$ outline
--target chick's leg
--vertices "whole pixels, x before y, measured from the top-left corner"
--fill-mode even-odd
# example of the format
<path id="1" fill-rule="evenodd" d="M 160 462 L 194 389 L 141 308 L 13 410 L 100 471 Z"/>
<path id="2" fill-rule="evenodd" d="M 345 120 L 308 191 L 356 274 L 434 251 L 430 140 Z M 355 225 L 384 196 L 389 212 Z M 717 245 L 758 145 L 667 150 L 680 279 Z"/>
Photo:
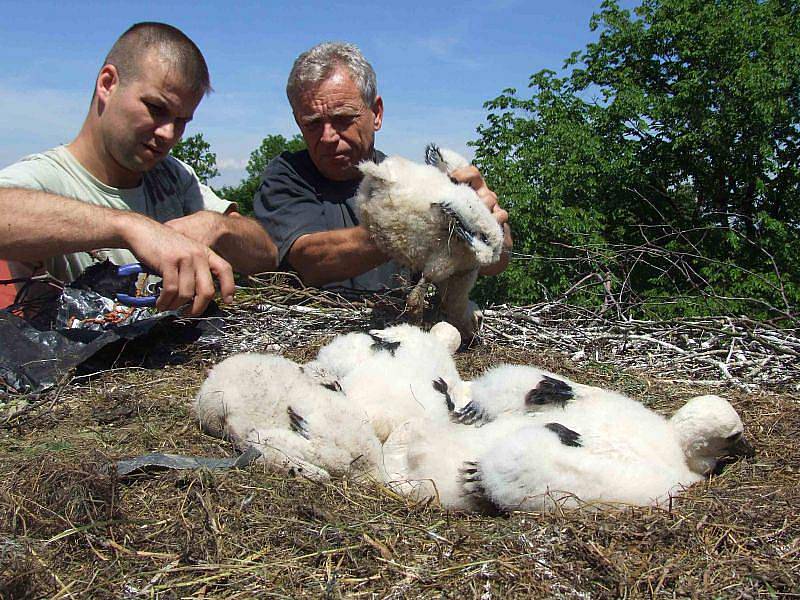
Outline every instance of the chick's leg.
<path id="1" fill-rule="evenodd" d="M 406 302 L 406 313 L 409 317 L 411 323 L 422 323 L 423 319 L 425 304 L 425 298 L 428 287 L 428 283 L 423 275 L 411 291 L 408 296 Z"/>
<path id="2" fill-rule="evenodd" d="M 477 279 L 478 269 L 455 274 L 439 284 L 442 312 L 445 319 L 459 330 L 463 341 L 470 341 L 479 329 L 482 318 L 482 314 L 474 303 L 469 300 L 469 293 Z"/>

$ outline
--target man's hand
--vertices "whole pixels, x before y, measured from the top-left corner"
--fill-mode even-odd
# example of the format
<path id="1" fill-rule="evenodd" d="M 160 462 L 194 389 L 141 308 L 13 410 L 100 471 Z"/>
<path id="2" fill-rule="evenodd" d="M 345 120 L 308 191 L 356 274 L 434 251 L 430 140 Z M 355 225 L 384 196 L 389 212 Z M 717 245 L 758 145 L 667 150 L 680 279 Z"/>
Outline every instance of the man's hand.
<path id="1" fill-rule="evenodd" d="M 508 213 L 499 205 L 497 196 L 486 184 L 479 170 L 474 165 L 469 166 L 454 170 L 449 176 L 459 183 L 466 183 L 474 190 L 496 219 L 501 226 L 508 222 Z"/>
<path id="2" fill-rule="evenodd" d="M 479 170 L 473 164 L 453 171 L 450 176 L 459 183 L 466 183 L 472 188 L 487 207 L 502 229 L 504 234 L 503 251 L 498 262 L 481 269 L 481 275 L 496 275 L 505 270 L 509 261 L 509 253 L 513 245 L 510 227 L 508 223 L 508 212 L 500 206 L 497 196 L 486 184 Z"/>
<path id="3" fill-rule="evenodd" d="M 101 248 L 127 248 L 142 262 L 162 275 L 163 289 L 156 306 L 162 310 L 173 310 L 191 301 L 191 315 L 199 315 L 215 295 L 213 276 L 218 279 L 224 302 L 231 302 L 234 290 L 233 272 L 230 264 L 201 242 L 191 239 L 174 228 L 168 227 L 138 213 L 101 207 L 84 202 L 39 191 L 0 187 L 0 257 L 23 262 L 40 261 L 52 256 Z M 194 223 L 200 227 L 199 219 Z"/>
<path id="4" fill-rule="evenodd" d="M 215 295 L 213 276 L 217 278 L 224 303 L 232 302 L 234 290 L 234 279 L 231 265 L 207 246 L 194 240 L 171 228 L 141 216 L 131 214 L 135 219 L 136 225 L 128 229 L 127 237 L 131 251 L 143 262 L 160 273 L 163 279 L 162 290 L 156 305 L 159 310 L 174 310 L 191 301 L 192 305 L 189 314 L 197 316 L 202 313 Z"/>

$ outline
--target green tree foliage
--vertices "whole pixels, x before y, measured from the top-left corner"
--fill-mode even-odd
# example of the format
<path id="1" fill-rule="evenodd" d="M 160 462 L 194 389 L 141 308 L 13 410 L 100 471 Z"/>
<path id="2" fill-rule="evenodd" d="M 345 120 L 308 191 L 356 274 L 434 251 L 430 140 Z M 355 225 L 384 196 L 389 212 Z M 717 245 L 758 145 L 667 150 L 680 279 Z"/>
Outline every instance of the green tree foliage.
<path id="1" fill-rule="evenodd" d="M 661 312 L 753 311 L 753 305 L 736 299 L 755 298 L 783 312 L 793 312 L 800 297 L 800 7 L 794 0 L 647 0 L 631 14 L 611 0 L 604 3 L 590 25 L 600 38 L 566 60 L 564 77 L 546 69 L 530 77 L 531 98 L 522 98 L 511 88 L 485 105 L 490 112 L 475 144 L 478 166 L 510 209 L 517 251 L 531 258 L 514 262 L 504 276 L 482 280 L 480 291 L 487 298 L 522 303 L 568 291 L 579 281 L 598 283 L 577 298 L 596 303 L 598 294 L 607 300 L 647 301 Z"/>
<path id="2" fill-rule="evenodd" d="M 207 184 L 210 179 L 220 174 L 216 166 L 216 154 L 211 151 L 211 147 L 209 143 L 205 141 L 202 132 L 181 140 L 171 149 L 171 154 L 189 165 L 194 169 L 200 181 Z"/>
<path id="3" fill-rule="evenodd" d="M 240 211 L 244 214 L 253 214 L 253 198 L 260 184 L 261 176 L 269 162 L 284 151 L 295 152 L 305 148 L 305 143 L 301 135 L 297 134 L 289 139 L 279 135 L 269 135 L 263 139 L 259 147 L 251 153 L 246 167 L 247 177 L 238 186 L 225 186 L 219 190 L 220 195 L 229 200 L 237 202 Z"/>

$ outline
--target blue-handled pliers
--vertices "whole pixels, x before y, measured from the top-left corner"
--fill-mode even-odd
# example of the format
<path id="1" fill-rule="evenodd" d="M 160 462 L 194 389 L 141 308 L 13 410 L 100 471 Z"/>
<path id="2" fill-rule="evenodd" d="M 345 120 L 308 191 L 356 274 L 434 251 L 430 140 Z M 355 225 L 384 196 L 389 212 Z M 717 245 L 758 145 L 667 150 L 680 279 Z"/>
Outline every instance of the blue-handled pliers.
<path id="1" fill-rule="evenodd" d="M 136 296 L 136 285 L 137 281 L 135 277 L 129 290 L 130 293 L 116 293 L 116 299 L 123 304 L 134 307 L 150 307 L 156 304 L 160 290 L 161 284 L 160 282 L 147 288 L 146 291 L 150 295 Z M 121 277 L 137 276 L 143 273 L 148 275 L 152 274 L 159 275 L 141 263 L 131 263 L 117 267 L 117 275 Z"/>

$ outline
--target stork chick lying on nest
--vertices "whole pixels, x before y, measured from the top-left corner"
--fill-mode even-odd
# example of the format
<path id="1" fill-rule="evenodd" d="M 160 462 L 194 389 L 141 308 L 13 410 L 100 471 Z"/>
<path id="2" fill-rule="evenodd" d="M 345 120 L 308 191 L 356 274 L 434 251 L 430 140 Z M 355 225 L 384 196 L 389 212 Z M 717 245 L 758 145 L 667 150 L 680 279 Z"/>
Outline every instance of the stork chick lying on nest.
<path id="1" fill-rule="evenodd" d="M 499 365 L 471 383 L 472 401 L 460 410 L 452 411 L 454 424 L 418 419 L 397 428 L 383 446 L 383 458 L 387 476 L 402 493 L 418 498 L 436 497 L 446 507 L 493 513 L 516 509 L 547 511 L 557 508 L 613 503 L 666 505 L 682 489 L 717 471 L 729 456 L 752 456 L 752 447 L 744 440 L 742 422 L 729 402 L 717 396 L 702 396 L 691 399 L 668 419 L 621 394 L 572 382 L 565 378 L 528 366 Z"/>
<path id="2" fill-rule="evenodd" d="M 460 336 L 453 326 L 445 322 L 434 325 L 428 333 L 415 326 L 404 324 L 364 333 L 352 333 L 338 336 L 319 351 L 317 359 L 305 365 L 305 370 L 318 380 L 341 390 L 350 403 L 361 408 L 366 413 L 379 440 L 382 444 L 395 428 L 410 419 L 420 416 L 433 420 L 448 421 L 450 410 L 463 410 L 467 401 L 468 391 L 457 370 L 452 356 L 460 345 Z"/>
<path id="3" fill-rule="evenodd" d="M 277 355 L 248 353 L 231 356 L 215 366 L 202 386 L 195 400 L 195 412 L 204 430 L 213 435 L 230 439 L 242 450 L 254 446 L 262 452 L 262 461 L 277 472 L 302 474 L 315 480 L 327 480 L 331 475 L 366 474 L 383 481 L 381 445 L 396 427 L 409 420 L 420 416 L 444 422 L 449 420 L 449 411 L 465 408 L 465 389 L 451 356 L 461 343 L 457 330 L 447 323 L 439 323 L 428 332 L 407 324 L 369 332 L 341 335 L 321 349 L 316 360 L 303 366 Z"/>
<path id="4" fill-rule="evenodd" d="M 426 150 L 426 164 L 415 163 L 398 156 L 389 157 L 379 164 L 370 161 L 359 164 L 359 168 L 364 175 L 356 200 L 360 220 L 366 227 L 380 249 L 397 262 L 422 275 L 422 279 L 409 296 L 408 305 L 411 310 L 418 310 L 423 305 L 426 282 L 432 282 L 439 288 L 443 313 L 446 320 L 456 326 L 464 339 L 471 339 L 477 328 L 479 315 L 474 304 L 469 301 L 469 293 L 477 278 L 479 269 L 498 262 L 502 250 L 503 234 L 500 226 L 472 188 L 467 185 L 454 183 L 447 174 L 469 163 L 457 153 L 431 145 Z"/>
<path id="5" fill-rule="evenodd" d="M 440 322 L 429 333 L 409 325 L 337 336 L 304 367 L 279 356 L 250 354 L 232 356 L 215 367 L 197 395 L 195 410 L 205 431 L 232 439 L 242 449 L 255 445 L 271 469 L 326 481 L 331 475 L 367 474 L 414 498 L 437 498 L 444 507 L 492 513 L 517 509 L 547 511 L 562 506 L 608 503 L 665 505 L 673 495 L 721 467 L 727 456 L 752 455 L 752 448 L 744 441 L 742 421 L 729 403 L 718 396 L 702 396 L 690 400 L 669 419 L 619 393 L 577 383 L 530 366 L 497 365 L 470 383 L 461 381 L 451 356 L 460 343 L 454 327 Z"/>

